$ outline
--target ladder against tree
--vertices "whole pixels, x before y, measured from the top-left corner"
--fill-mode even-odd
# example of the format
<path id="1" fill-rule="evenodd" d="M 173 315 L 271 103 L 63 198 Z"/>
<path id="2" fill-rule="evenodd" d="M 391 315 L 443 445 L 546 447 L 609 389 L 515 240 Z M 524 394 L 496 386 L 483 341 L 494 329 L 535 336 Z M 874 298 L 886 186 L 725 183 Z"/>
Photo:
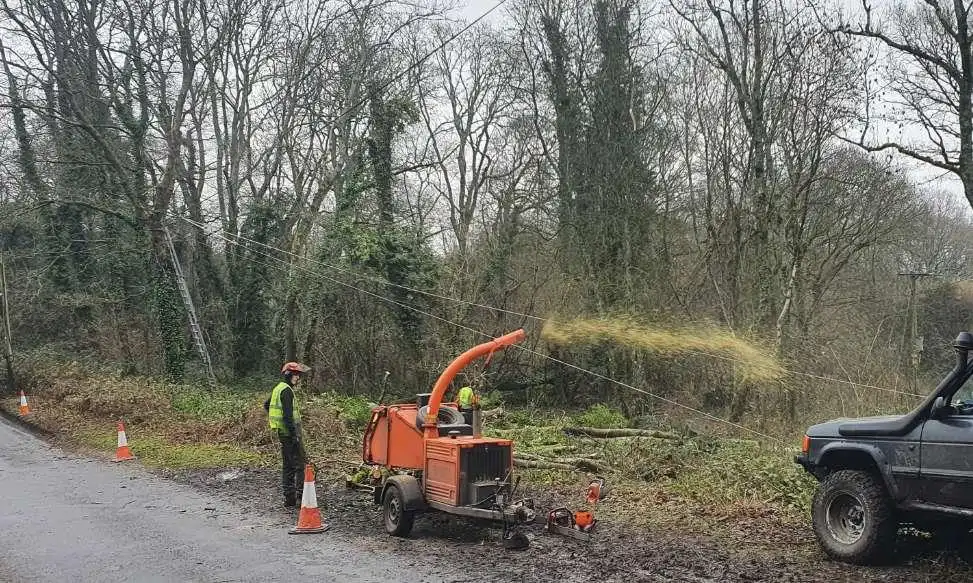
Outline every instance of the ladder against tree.
<path id="1" fill-rule="evenodd" d="M 192 335 L 195 346 L 207 370 L 210 385 L 215 388 L 216 382 L 211 360 L 188 287 L 171 235 L 167 228 L 163 226 L 163 229 L 178 287 L 180 293 L 187 312 Z"/>

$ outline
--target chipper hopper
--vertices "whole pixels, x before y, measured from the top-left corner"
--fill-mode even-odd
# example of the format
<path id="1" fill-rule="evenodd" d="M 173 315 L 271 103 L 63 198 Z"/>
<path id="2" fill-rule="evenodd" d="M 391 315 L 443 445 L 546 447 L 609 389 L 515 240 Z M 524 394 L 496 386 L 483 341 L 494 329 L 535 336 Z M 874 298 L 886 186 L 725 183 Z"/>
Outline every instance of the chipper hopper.
<path id="1" fill-rule="evenodd" d="M 405 536 L 411 531 L 416 513 L 433 510 L 470 517 L 503 522 L 505 542 L 526 540 L 514 532 L 513 526 L 534 520 L 533 502 L 526 499 L 514 500 L 518 480 L 513 479 L 513 445 L 510 440 L 489 438 L 474 433 L 475 422 L 469 425 L 455 403 L 443 403 L 445 394 L 452 380 L 470 362 L 524 340 L 524 330 L 517 331 L 474 347 L 461 355 L 448 366 L 438 379 L 431 392 L 418 395 L 416 402 L 381 406 L 373 408 L 363 441 L 363 460 L 375 468 L 375 503 L 383 505 L 384 526 L 391 535 Z"/>

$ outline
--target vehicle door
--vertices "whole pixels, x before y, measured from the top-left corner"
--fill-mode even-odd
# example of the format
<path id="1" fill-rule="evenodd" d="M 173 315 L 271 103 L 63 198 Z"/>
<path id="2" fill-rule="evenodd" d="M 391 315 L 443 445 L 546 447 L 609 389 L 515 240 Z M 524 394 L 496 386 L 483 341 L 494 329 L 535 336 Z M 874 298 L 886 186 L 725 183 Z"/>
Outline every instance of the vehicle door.
<path id="1" fill-rule="evenodd" d="M 924 502 L 962 508 L 973 509 L 973 381 L 968 380 L 952 395 L 947 395 L 948 405 L 938 419 L 929 419 L 924 424 L 921 438 L 920 471 Z"/>

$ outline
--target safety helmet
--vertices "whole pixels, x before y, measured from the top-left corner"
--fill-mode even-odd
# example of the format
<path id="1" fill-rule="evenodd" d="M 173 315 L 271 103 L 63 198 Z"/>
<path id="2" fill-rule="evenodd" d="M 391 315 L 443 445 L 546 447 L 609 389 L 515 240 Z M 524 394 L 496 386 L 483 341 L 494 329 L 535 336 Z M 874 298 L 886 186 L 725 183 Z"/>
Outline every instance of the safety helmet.
<path id="1" fill-rule="evenodd" d="M 281 370 L 281 374 L 305 373 L 309 371 L 310 367 L 298 362 L 286 362 L 283 366 Z"/>

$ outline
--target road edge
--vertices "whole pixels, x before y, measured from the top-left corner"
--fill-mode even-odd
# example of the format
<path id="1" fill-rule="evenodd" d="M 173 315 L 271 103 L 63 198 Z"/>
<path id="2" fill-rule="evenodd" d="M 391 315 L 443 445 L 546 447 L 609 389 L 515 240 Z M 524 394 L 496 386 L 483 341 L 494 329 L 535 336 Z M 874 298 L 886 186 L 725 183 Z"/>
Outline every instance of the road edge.
<path id="1" fill-rule="evenodd" d="M 29 422 L 23 418 L 0 407 L 0 418 L 12 424 L 17 426 L 34 435 L 41 438 L 54 438 L 56 433 Z"/>

